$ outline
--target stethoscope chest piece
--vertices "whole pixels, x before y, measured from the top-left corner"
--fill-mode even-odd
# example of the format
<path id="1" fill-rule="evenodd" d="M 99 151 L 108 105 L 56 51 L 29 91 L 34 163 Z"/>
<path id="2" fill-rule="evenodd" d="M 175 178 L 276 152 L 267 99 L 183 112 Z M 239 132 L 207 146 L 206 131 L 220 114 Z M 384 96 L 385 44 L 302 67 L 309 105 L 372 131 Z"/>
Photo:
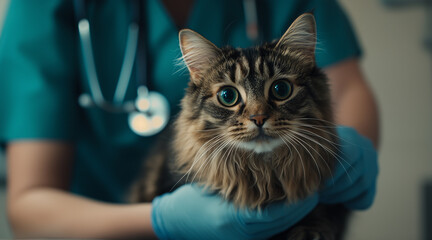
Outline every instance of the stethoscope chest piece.
<path id="1" fill-rule="evenodd" d="M 140 86 L 138 89 L 138 96 L 135 102 L 135 106 L 137 110 L 130 113 L 129 112 L 128 121 L 131 130 L 138 135 L 143 136 L 152 136 L 158 133 L 163 130 L 169 121 L 170 113 L 169 104 L 167 100 L 163 95 L 159 93 L 154 91 L 150 91 L 144 86 Z"/>

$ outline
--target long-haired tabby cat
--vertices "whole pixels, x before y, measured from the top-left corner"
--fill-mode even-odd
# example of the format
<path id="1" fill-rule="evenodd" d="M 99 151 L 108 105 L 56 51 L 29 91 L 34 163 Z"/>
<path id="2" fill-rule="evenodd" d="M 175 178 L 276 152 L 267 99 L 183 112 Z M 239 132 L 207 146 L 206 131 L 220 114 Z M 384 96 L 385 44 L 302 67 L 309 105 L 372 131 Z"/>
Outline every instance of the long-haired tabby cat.
<path id="1" fill-rule="evenodd" d="M 330 177 L 338 155 L 337 140 L 332 122 L 332 114 L 329 89 L 326 77 L 315 64 L 316 29 L 313 14 L 306 13 L 296 19 L 280 40 L 252 48 L 236 49 L 229 47 L 219 48 L 200 35 L 190 30 L 182 30 L 179 35 L 183 59 L 190 73 L 190 82 L 185 96 L 181 104 L 182 110 L 171 132 L 161 136 L 160 144 L 153 153 L 145 162 L 143 177 L 134 185 L 131 198 L 133 202 L 149 202 L 156 196 L 174 189 L 185 182 L 196 182 L 219 194 L 239 207 L 259 208 L 271 202 L 283 200 L 289 203 L 301 200 L 319 189 L 324 180 Z M 295 226 L 275 238 L 296 239 L 341 239 L 348 212 L 342 205 L 319 206 Z"/>

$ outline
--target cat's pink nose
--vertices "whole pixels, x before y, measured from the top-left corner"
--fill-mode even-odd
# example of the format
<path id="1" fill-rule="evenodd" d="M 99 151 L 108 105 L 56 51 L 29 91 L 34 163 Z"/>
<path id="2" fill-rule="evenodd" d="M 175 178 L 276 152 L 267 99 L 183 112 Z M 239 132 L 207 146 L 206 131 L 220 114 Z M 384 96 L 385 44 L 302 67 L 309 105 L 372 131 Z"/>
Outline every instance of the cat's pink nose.
<path id="1" fill-rule="evenodd" d="M 257 114 L 255 115 L 251 115 L 249 119 L 255 123 L 258 127 L 262 127 L 265 122 L 269 117 L 267 114 Z"/>

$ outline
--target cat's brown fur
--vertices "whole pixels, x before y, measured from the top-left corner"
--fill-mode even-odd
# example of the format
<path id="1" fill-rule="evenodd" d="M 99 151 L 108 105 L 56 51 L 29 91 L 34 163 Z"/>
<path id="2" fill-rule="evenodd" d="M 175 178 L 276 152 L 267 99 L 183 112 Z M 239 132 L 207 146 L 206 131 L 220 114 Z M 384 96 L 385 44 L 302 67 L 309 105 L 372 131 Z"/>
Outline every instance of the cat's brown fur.
<path id="1" fill-rule="evenodd" d="M 300 200 L 317 191 L 325 179 L 330 177 L 337 158 L 337 141 L 333 124 L 329 89 L 325 75 L 316 67 L 314 55 L 316 39 L 315 22 L 312 14 L 304 14 L 295 21 L 279 41 L 248 49 L 218 48 L 198 34 L 190 30 L 181 31 L 179 37 L 184 60 L 190 72 L 191 80 L 182 104 L 182 110 L 174 126 L 173 156 L 164 156 L 159 151 L 156 158 L 147 160 L 147 176 L 134 187 L 134 199 L 151 201 L 154 196 L 170 190 L 166 187 L 156 187 L 162 185 L 174 187 L 176 182 L 196 182 L 219 194 L 239 207 L 258 208 L 273 201 L 282 200 L 293 202 Z M 324 239 L 335 239 L 341 234 L 340 221 L 344 222 L 346 211 L 341 209 L 339 218 L 333 219 L 326 215 L 339 214 L 335 212 L 328 212 L 328 208 L 321 206 L 301 222 L 299 226 L 292 229 L 290 239 L 311 239 L 317 234 Z M 240 100 L 232 106 L 224 106 L 217 97 L 227 85 L 237 89 Z M 289 82 L 293 90 L 291 95 L 286 99 L 278 99 L 273 96 L 272 89 L 278 81 Z M 163 179 L 169 179 L 170 184 L 160 184 Z M 309 237 L 305 232 L 313 229 Z"/>
<path id="2" fill-rule="evenodd" d="M 220 50 L 210 44 L 206 47 L 215 49 L 207 50 L 195 49 L 202 46 L 193 46 L 196 36 L 186 36 L 194 33 L 180 32 L 180 40 L 185 60 L 192 74 L 189 90 L 182 102 L 182 111 L 175 125 L 176 133 L 175 142 L 176 160 L 181 170 L 195 181 L 219 193 L 239 206 L 257 207 L 272 201 L 284 199 L 290 201 L 295 201 L 305 197 L 318 189 L 321 180 L 330 176 L 334 158 L 327 150 L 336 151 L 333 144 L 335 140 L 329 124 L 332 120 L 329 92 L 325 76 L 314 66 L 313 45 L 303 43 L 315 42 L 314 29 L 310 29 L 309 35 L 290 36 L 292 31 L 308 31 L 304 30 L 290 29 L 276 45 L 270 44 L 251 49 L 249 53 L 243 50 L 226 48 Z M 249 116 L 262 113 L 269 115 L 265 134 L 279 139 L 282 134 L 288 144 L 282 144 L 271 152 L 259 153 L 240 148 L 232 149 L 238 142 L 247 141 L 254 136 L 259 129 L 246 129 L 245 124 L 253 125 Z M 215 96 L 221 85 L 231 85 L 244 90 L 246 97 L 243 103 L 229 108 L 217 108 L 206 112 L 198 108 L 197 104 L 203 96 Z M 265 88 L 274 80 L 286 78 L 292 81 L 295 90 L 292 97 L 285 101 L 271 101 Z M 309 95 L 307 87 L 318 95 L 317 100 L 309 96 L 301 98 L 303 106 L 297 105 L 295 111 L 287 112 L 282 104 L 291 104 L 303 94 Z M 199 66 L 189 58 L 196 58 L 199 54 L 205 54 L 215 67 Z M 311 15 L 305 15 L 292 28 L 303 28 L 307 21 L 312 21 Z M 228 117 L 220 117 L 219 113 L 214 114 L 209 111 L 224 111 L 225 110 L 234 112 Z M 210 97 L 205 105 L 218 104 L 216 97 Z M 225 76 L 230 69 L 235 72 L 234 76 Z M 189 57 L 190 51 L 200 51 L 195 56 Z M 225 142 L 234 141 L 231 145 L 220 148 Z M 219 136 L 222 144 L 212 144 Z M 312 135 L 312 140 L 301 135 Z M 314 128 L 302 126 L 306 124 L 313 125 Z M 303 41 L 299 47 L 297 41 Z"/>

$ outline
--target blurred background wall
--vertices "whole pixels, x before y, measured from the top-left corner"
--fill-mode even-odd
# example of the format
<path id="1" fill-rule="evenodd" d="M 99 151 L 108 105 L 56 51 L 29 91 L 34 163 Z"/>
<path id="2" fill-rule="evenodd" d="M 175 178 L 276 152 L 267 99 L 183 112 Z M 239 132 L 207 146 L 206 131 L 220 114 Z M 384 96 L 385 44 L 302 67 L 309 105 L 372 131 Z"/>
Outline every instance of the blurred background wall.
<path id="1" fill-rule="evenodd" d="M 368 79 L 375 92 L 381 111 L 381 124 L 382 136 L 380 150 L 380 172 L 377 196 L 375 204 L 370 210 L 358 214 L 354 217 L 348 239 L 358 240 L 363 239 L 388 239 L 399 240 L 424 239 L 422 218 L 424 212 L 422 194 L 422 186 L 426 180 L 432 178 L 432 67 L 432 52 L 427 52 L 423 44 L 426 30 L 432 26 L 426 26 L 426 10 L 424 5 L 414 5 L 404 8 L 389 8 L 384 6 L 377 0 L 363 0 L 359 1 L 345 0 L 339 0 L 349 13 L 365 51 L 363 62 L 363 68 Z"/>
<path id="2" fill-rule="evenodd" d="M 354 240 L 381 240 L 385 239 L 400 240 L 410 240 L 425 239 L 423 235 L 423 217 L 424 209 L 422 195 L 422 186 L 427 179 L 432 179 L 432 67 L 432 53 L 426 51 L 423 42 L 426 28 L 431 26 L 426 26 L 426 11 L 424 6 L 418 5 L 406 8 L 390 8 L 383 6 L 379 0 L 339 0 L 350 16 L 360 39 L 365 53 L 362 63 L 364 71 L 376 95 L 381 111 L 381 118 L 382 136 L 380 150 L 380 174 L 376 202 L 372 208 L 364 212 L 356 213 L 353 218 L 347 239 Z M 7 227 L 4 207 L 5 203 L 5 190 L 0 179 L 0 239 L 10 237 L 10 232 Z M 8 0 L 0 0 L 0 26 L 2 25 L 4 14 Z M 4 160 L 0 155 L 0 178 L 5 169 Z"/>

